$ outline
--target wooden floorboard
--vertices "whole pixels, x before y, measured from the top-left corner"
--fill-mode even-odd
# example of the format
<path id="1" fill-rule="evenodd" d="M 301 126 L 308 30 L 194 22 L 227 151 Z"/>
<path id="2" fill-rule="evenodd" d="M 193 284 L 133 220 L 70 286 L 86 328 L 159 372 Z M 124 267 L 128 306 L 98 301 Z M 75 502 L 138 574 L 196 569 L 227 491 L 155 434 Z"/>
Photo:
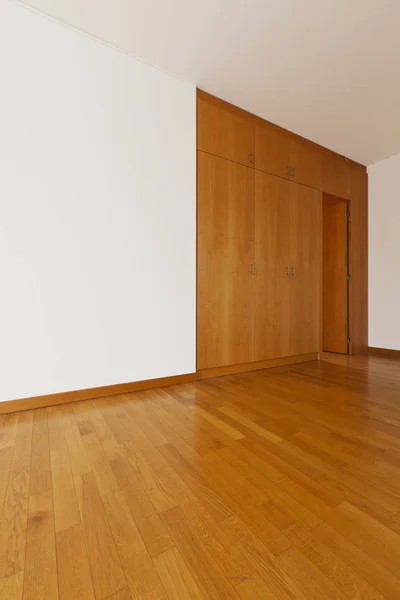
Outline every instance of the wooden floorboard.
<path id="1" fill-rule="evenodd" d="M 135 598 L 171 600 L 194 599 L 292 600 L 335 599 L 373 600 L 400 599 L 400 362 L 382 356 L 370 355 L 348 357 L 323 354 L 323 360 L 241 374 L 47 408 L 0 417 L 0 600 L 128 600 Z"/>

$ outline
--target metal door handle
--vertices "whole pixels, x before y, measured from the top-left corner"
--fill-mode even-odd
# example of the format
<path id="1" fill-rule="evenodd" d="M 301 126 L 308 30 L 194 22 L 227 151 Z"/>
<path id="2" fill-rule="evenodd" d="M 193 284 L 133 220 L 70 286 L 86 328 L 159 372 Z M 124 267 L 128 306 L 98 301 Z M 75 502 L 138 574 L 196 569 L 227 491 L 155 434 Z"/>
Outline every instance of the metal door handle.
<path id="1" fill-rule="evenodd" d="M 290 276 L 290 268 L 291 267 L 287 266 L 287 275 Z"/>
<path id="2" fill-rule="evenodd" d="M 296 276 L 296 267 L 292 267 L 292 276 Z"/>
<path id="3" fill-rule="evenodd" d="M 292 167 L 292 177 L 296 177 L 296 168 L 294 167 Z"/>

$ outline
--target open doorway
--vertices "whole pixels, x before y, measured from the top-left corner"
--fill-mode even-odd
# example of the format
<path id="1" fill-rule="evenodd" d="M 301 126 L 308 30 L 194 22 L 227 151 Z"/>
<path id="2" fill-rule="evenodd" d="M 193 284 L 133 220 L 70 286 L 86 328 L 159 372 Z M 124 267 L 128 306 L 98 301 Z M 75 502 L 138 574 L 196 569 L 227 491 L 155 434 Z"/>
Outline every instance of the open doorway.
<path id="1" fill-rule="evenodd" d="M 350 277 L 349 270 L 349 208 L 347 200 L 324 193 L 323 198 L 323 297 L 322 301 L 323 311 L 323 351 L 348 354 L 349 350 L 349 281 Z"/>

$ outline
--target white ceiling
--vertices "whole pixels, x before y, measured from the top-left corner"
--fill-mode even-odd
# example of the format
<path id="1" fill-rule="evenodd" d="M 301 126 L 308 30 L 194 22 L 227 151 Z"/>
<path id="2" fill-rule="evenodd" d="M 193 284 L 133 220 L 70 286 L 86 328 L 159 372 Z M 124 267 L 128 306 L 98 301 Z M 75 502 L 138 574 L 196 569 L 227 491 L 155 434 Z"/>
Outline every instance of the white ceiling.
<path id="1" fill-rule="evenodd" d="M 152 64 L 194 83 L 203 89 L 364 164 L 368 165 L 400 152 L 400 0 L 24 0 L 24 4 L 34 7 L 80 30 L 84 31 Z"/>

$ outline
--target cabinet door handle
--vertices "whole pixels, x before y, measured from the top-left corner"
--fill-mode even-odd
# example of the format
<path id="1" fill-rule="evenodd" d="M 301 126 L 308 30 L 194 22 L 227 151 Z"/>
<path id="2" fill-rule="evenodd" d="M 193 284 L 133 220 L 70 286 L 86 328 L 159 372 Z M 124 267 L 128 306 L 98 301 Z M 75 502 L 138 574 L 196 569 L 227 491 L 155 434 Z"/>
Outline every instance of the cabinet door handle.
<path id="1" fill-rule="evenodd" d="M 296 275 L 296 267 L 292 267 L 292 276 L 295 277 Z"/>
<path id="2" fill-rule="evenodd" d="M 287 266 L 287 275 L 290 276 L 290 268 L 291 267 Z"/>
<path id="3" fill-rule="evenodd" d="M 255 264 L 253 264 L 255 263 L 251 264 L 251 273 L 254 274 L 255 272 Z"/>
<path id="4" fill-rule="evenodd" d="M 289 178 L 290 176 L 290 165 L 287 165 L 287 173 L 286 173 Z"/>
<path id="5" fill-rule="evenodd" d="M 296 168 L 294 167 L 292 167 L 292 177 L 296 177 Z"/>
<path id="6" fill-rule="evenodd" d="M 250 163 L 254 164 L 255 160 L 255 154 L 256 153 L 252 152 L 250 154 Z"/>

